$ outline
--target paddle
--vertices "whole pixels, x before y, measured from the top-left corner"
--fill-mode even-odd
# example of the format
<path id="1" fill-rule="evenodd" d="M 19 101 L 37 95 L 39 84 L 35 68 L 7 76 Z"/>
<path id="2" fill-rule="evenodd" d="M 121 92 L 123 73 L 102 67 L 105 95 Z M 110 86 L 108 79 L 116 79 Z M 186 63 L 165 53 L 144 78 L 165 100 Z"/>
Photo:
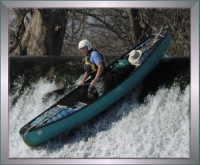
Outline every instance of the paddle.
<path id="1" fill-rule="evenodd" d="M 90 85 L 90 83 L 84 83 L 86 84 L 77 85 L 79 84 L 69 85 L 66 87 L 59 89 L 55 90 L 44 95 L 43 100 L 46 99 L 55 94 L 59 95 L 64 94 L 66 89 L 68 89 L 72 87 L 77 87 L 75 86 L 79 87 L 77 86 L 83 86 Z"/>
<path id="2" fill-rule="evenodd" d="M 69 88 L 79 86 L 83 86 L 90 85 L 90 83 L 84 83 L 86 84 L 77 85 L 79 84 L 72 85 L 68 85 L 67 88 Z"/>

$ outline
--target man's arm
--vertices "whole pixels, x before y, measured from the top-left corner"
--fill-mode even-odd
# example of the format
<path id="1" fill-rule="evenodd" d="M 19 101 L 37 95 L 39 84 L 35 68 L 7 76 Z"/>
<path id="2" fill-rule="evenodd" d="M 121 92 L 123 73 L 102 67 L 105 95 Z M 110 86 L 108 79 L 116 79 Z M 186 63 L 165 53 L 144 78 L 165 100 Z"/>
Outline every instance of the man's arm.
<path id="1" fill-rule="evenodd" d="M 99 62 L 97 65 L 98 67 L 96 75 L 94 81 L 93 79 L 91 84 L 94 85 L 97 83 L 98 83 L 98 79 L 101 77 L 104 70 L 104 66 L 103 62 Z"/>
<path id="2" fill-rule="evenodd" d="M 104 69 L 104 65 L 103 62 L 100 62 L 97 64 L 98 68 L 97 73 L 95 77 L 96 78 L 98 78 L 99 79 L 102 75 Z"/>

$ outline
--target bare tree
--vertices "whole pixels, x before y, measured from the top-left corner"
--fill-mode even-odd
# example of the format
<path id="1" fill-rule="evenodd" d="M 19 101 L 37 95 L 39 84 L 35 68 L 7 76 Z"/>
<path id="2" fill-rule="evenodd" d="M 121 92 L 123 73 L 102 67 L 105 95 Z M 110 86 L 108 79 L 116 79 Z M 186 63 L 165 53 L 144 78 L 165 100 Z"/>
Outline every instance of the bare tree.
<path id="1" fill-rule="evenodd" d="M 129 18 L 130 26 L 130 34 L 132 41 L 133 44 L 137 42 L 140 42 L 140 38 L 142 33 L 142 29 L 140 25 L 139 27 L 139 10 L 135 9 L 127 8 L 126 10 Z"/>
<path id="2" fill-rule="evenodd" d="M 142 31 L 147 33 L 145 34 L 150 34 L 150 31 L 155 30 L 163 25 L 167 25 L 170 27 L 171 39 L 171 43 L 169 48 L 167 52 L 171 55 L 176 56 L 189 56 L 190 54 L 190 10 L 188 9 L 179 9 L 173 8 L 175 9 L 161 8 L 151 9 L 147 8 L 149 9 L 141 9 L 139 10 L 140 16 L 140 20 L 141 18 L 140 25 L 143 27 L 144 31 Z"/>
<path id="3" fill-rule="evenodd" d="M 32 17 L 31 20 L 26 29 L 26 30 L 19 34 L 23 37 L 19 38 L 16 49 L 13 50 L 10 55 L 60 55 L 63 41 L 64 33 L 65 35 L 66 19 L 66 14 L 67 10 L 65 9 L 33 9 L 31 15 L 32 13 Z M 24 26 L 24 22 L 23 21 L 24 17 L 18 17 L 17 19 L 22 21 L 21 22 L 20 26 Z"/>
<path id="4" fill-rule="evenodd" d="M 130 30 L 129 29 L 129 20 L 125 9 L 93 9 L 76 9 L 70 10 L 68 17 L 68 21 L 66 30 L 66 34 L 62 51 L 64 52 L 66 51 L 72 55 L 77 55 L 75 54 L 81 53 L 77 49 L 78 42 L 82 39 L 87 38 L 92 42 L 93 47 L 97 49 L 106 55 L 118 55 L 124 52 L 129 49 L 133 46 L 130 41 L 131 41 L 131 37 L 129 35 Z M 70 45 L 70 50 L 69 48 Z"/>
<path id="5" fill-rule="evenodd" d="M 17 22 L 18 31 L 15 33 L 16 43 L 13 38 L 10 49 L 13 55 L 69 55 L 77 55 L 81 54 L 77 47 L 80 40 L 87 38 L 92 42 L 93 47 L 97 49 L 105 55 L 120 55 L 125 52 L 151 34 L 155 30 L 163 25 L 167 25 L 170 27 L 171 37 L 171 44 L 166 53 L 177 56 L 190 54 L 190 9 L 183 9 L 151 8 L 153 9 L 145 8 L 134 9 L 126 8 L 104 8 L 106 9 L 98 8 L 97 9 L 91 8 L 75 8 L 73 9 L 37 9 L 27 10 L 17 9 L 15 10 L 18 16 Z M 23 23 L 27 16 L 27 12 L 31 13 L 31 19 L 25 30 Z"/>
<path id="6" fill-rule="evenodd" d="M 16 29 L 12 31 L 10 29 L 10 52 L 13 52 L 19 44 L 25 31 L 25 26 L 24 21 L 27 13 L 32 11 L 28 9 L 24 9 L 14 8 L 13 11 L 16 15 L 17 18 L 15 22 L 14 21 L 14 25 L 10 25 L 10 26 Z"/>

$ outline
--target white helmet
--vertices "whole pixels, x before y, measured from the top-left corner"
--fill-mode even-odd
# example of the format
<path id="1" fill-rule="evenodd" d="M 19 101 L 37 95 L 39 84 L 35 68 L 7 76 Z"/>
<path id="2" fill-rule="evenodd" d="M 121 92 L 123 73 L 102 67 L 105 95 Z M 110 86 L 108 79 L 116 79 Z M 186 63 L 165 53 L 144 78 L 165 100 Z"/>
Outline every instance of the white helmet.
<path id="1" fill-rule="evenodd" d="M 80 40 L 78 47 L 80 49 L 86 46 L 87 46 L 88 50 L 91 50 L 92 48 L 91 42 L 89 40 L 85 39 L 81 41 Z"/>

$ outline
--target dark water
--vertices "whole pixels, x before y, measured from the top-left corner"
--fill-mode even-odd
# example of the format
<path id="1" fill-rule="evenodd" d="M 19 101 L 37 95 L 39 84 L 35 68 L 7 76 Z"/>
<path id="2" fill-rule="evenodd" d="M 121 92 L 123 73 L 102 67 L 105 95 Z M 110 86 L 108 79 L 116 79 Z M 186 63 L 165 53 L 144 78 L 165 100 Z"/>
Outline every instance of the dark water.
<path id="1" fill-rule="evenodd" d="M 34 57 L 27 57 L 23 56 L 21 57 L 10 57 L 10 69 L 9 90 L 10 94 L 14 94 L 17 90 L 20 96 L 24 91 L 24 89 L 28 87 L 32 84 L 40 81 L 41 80 L 49 82 L 55 82 L 58 88 L 66 87 L 69 84 L 73 84 L 75 80 L 77 80 L 80 75 L 84 73 L 82 61 L 82 56 L 78 56 L 74 57 L 74 56 L 69 57 L 63 56 L 59 57 L 55 56 Z M 177 58 L 166 58 L 162 59 L 160 63 L 156 67 L 143 81 L 144 86 L 142 90 L 141 99 L 149 92 L 153 93 L 162 85 L 169 87 L 176 81 L 178 82 L 182 91 L 188 83 L 189 85 L 190 79 L 190 57 L 179 57 Z M 107 56 L 106 59 L 108 64 L 117 58 L 113 56 Z M 21 84 L 20 89 L 16 89 L 15 83 Z"/>

